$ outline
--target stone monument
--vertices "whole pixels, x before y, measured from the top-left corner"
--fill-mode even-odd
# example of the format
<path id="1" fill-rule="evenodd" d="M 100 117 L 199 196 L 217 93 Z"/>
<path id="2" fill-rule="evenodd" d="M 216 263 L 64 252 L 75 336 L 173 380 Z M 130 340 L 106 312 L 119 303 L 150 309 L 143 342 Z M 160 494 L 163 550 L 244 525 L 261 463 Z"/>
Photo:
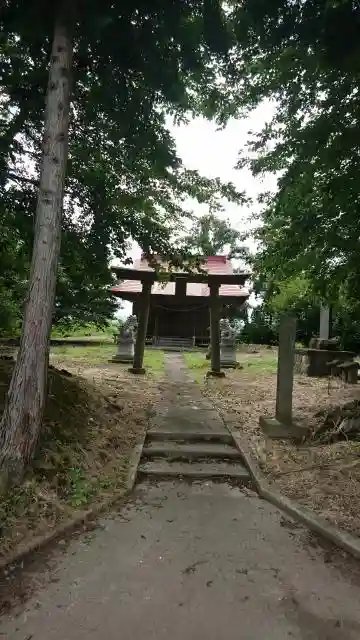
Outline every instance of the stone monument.
<path id="1" fill-rule="evenodd" d="M 120 330 L 117 342 L 117 354 L 112 358 L 112 362 L 127 363 L 132 363 L 134 356 L 134 346 L 136 337 L 137 325 L 137 317 L 134 315 L 130 315 Z"/>
<path id="2" fill-rule="evenodd" d="M 259 422 L 265 434 L 271 438 L 280 439 L 291 439 L 297 441 L 301 441 L 309 435 L 309 431 L 307 427 L 293 420 L 292 408 L 295 354 L 296 326 L 296 318 L 287 314 L 282 316 L 280 321 L 277 376 L 275 417 L 264 416 L 260 416 Z"/>
<path id="3" fill-rule="evenodd" d="M 332 370 L 332 366 L 335 360 L 344 363 L 350 363 L 354 361 L 355 353 L 348 351 L 341 351 L 339 348 L 339 338 L 331 338 L 312 337 L 309 344 L 309 348 L 296 348 L 296 354 L 295 373 L 305 374 L 310 377 L 326 377 L 330 375 Z"/>
<path id="4" fill-rule="evenodd" d="M 236 331 L 231 325 L 229 319 L 221 319 L 220 322 L 220 364 L 222 368 L 237 368 L 239 365 L 236 358 Z"/>

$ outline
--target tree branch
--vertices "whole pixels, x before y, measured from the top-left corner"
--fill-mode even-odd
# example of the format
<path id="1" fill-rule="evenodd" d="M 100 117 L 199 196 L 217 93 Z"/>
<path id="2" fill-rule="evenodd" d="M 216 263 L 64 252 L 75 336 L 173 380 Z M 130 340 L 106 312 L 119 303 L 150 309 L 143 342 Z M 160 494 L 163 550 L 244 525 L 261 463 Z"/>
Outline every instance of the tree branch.
<path id="1" fill-rule="evenodd" d="M 26 177 L 27 176 L 21 176 L 11 172 L 10 171 L 7 175 L 8 179 L 11 180 L 18 182 L 24 182 L 32 185 L 38 187 L 39 182 L 38 179 Z"/>

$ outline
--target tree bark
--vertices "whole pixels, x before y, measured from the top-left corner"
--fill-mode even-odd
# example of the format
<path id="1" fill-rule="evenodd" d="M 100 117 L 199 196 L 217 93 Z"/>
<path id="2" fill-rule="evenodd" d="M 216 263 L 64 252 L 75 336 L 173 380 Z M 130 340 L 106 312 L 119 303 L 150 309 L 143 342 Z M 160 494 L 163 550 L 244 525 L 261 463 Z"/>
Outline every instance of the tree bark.
<path id="1" fill-rule="evenodd" d="M 35 233 L 28 293 L 26 301 L 19 351 L 7 396 L 4 411 L 0 425 L 0 473 L 3 486 L 20 480 L 27 465 L 33 457 L 38 440 L 46 402 L 49 347 L 56 283 L 61 234 L 61 222 L 68 150 L 69 110 L 70 102 L 70 80 L 72 61 L 72 44 L 68 29 L 59 17 L 55 25 L 46 98 L 43 150 L 36 214 Z"/>

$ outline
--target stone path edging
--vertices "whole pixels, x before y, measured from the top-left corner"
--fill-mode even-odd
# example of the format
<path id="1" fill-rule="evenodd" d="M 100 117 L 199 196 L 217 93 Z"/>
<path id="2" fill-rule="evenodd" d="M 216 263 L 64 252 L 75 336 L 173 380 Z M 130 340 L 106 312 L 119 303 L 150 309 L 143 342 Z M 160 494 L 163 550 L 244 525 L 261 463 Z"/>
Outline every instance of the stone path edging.
<path id="1" fill-rule="evenodd" d="M 260 497 L 268 501 L 286 513 L 294 519 L 304 524 L 311 530 L 343 549 L 358 559 L 360 559 L 360 539 L 330 524 L 323 518 L 312 511 L 276 492 L 272 491 L 263 474 L 258 464 L 254 458 L 247 444 L 241 436 L 233 432 L 231 428 L 227 426 L 241 454 L 251 476 L 253 484 Z"/>
<path id="2" fill-rule="evenodd" d="M 124 501 L 132 491 L 136 481 L 139 464 L 146 435 L 146 430 L 141 440 L 134 448 L 131 454 L 127 478 L 125 483 L 125 487 L 117 492 L 108 499 L 95 505 L 89 509 L 78 514 L 73 518 L 60 525 L 50 532 L 42 536 L 38 536 L 23 546 L 19 545 L 18 549 L 9 556 L 0 560 L 0 571 L 4 571 L 9 565 L 18 564 L 34 552 L 43 548 L 60 537 L 71 533 L 87 522 L 95 518 L 118 502 Z"/>

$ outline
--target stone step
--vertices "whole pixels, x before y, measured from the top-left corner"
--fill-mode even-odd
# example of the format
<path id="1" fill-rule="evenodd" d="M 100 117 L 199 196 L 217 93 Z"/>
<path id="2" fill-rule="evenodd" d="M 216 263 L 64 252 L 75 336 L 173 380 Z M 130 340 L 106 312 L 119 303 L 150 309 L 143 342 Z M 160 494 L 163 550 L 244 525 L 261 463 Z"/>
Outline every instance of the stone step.
<path id="1" fill-rule="evenodd" d="M 157 346 L 164 348 L 172 348 L 170 347 L 179 348 L 193 348 L 193 338 L 167 337 L 159 337 L 157 342 Z"/>
<path id="2" fill-rule="evenodd" d="M 241 455 L 236 447 L 226 444 L 210 442 L 211 443 L 203 442 L 184 443 L 182 442 L 166 441 L 160 442 L 157 441 L 153 442 L 147 442 L 143 449 L 142 455 L 147 458 L 154 457 L 165 457 L 173 459 L 171 460 L 214 458 L 221 459 L 225 458 L 232 459 L 241 459 Z"/>
<path id="3" fill-rule="evenodd" d="M 220 443 L 233 444 L 233 439 L 228 431 L 210 431 L 196 430 L 176 431 L 168 430 L 150 429 L 147 433 L 147 439 L 150 441 L 166 441 L 189 442 L 216 442 Z"/>
<path id="4" fill-rule="evenodd" d="M 247 469 L 240 463 L 235 464 L 222 460 L 200 461 L 192 463 L 186 462 L 170 462 L 165 459 L 153 459 L 155 460 L 141 462 L 138 471 L 139 477 L 143 477 L 155 479 L 178 478 L 183 478 L 191 480 L 202 479 L 216 480 L 217 479 L 226 479 L 240 481 L 248 483 L 251 479 Z"/>

